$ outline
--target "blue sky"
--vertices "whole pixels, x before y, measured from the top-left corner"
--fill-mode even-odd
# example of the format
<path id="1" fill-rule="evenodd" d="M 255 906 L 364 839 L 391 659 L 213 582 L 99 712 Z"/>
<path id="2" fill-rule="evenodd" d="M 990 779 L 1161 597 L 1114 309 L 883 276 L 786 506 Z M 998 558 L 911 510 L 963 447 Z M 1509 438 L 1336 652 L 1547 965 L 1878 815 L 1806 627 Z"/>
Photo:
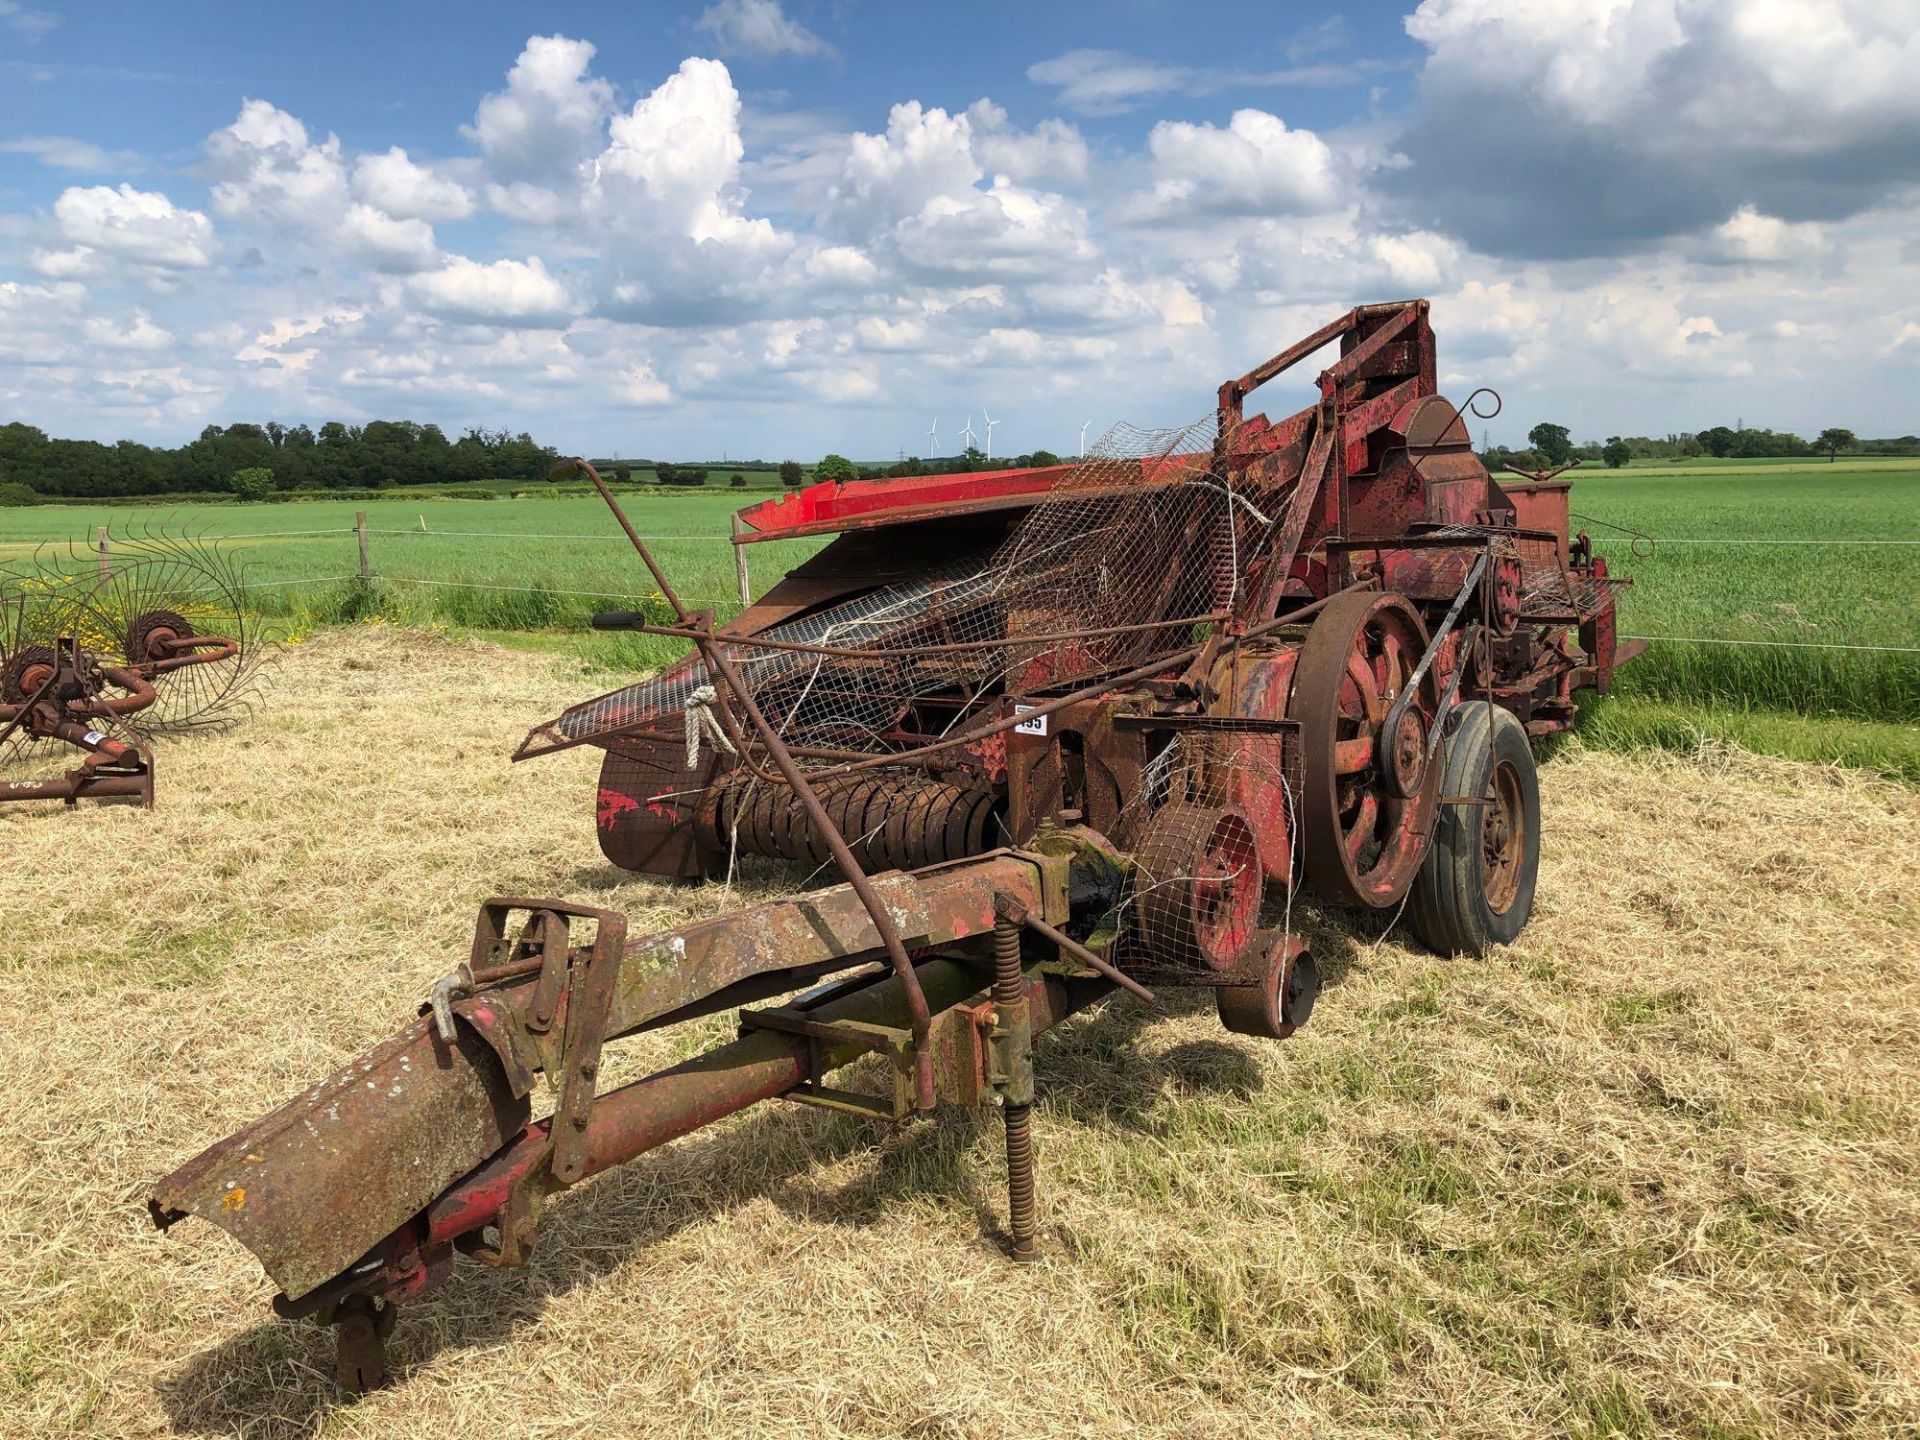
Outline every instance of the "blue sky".
<path id="1" fill-rule="evenodd" d="M 1584 437 L 1732 423 L 1912 432 L 1920 318 L 1914 194 L 1920 165 L 1920 12 L 1907 0 L 1428 0 L 1419 5 L 1245 7 L 1186 3 L 894 5 L 846 0 L 724 0 L 686 5 L 146 5 L 0 0 L 0 414 L 65 434 L 175 441 L 214 421 L 391 417 L 522 428 L 565 448 L 670 455 L 924 452 L 931 419 L 948 451 L 967 413 L 993 412 L 1002 451 L 1070 447 L 1082 420 L 1180 424 L 1204 412 L 1214 386 L 1350 304 L 1420 292 L 1433 296 L 1448 389 L 1491 384 L 1507 398 L 1496 440 L 1556 418 Z"/>

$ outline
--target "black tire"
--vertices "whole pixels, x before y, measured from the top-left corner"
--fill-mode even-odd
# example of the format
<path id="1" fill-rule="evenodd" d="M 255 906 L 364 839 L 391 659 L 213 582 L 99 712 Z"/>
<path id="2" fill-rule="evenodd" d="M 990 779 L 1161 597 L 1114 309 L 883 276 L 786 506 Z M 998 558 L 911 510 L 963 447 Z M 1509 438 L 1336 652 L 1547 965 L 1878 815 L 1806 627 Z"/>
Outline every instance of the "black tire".
<path id="1" fill-rule="evenodd" d="M 1479 956 L 1518 937 L 1530 918 L 1538 871 L 1540 831 L 1539 796 L 1535 762 L 1524 726 L 1509 710 L 1482 702 L 1462 705 L 1459 725 L 1446 739 L 1442 796 L 1488 796 L 1489 804 L 1441 803 L 1430 849 L 1412 890 L 1408 909 L 1412 926 L 1423 943 L 1438 954 Z"/>

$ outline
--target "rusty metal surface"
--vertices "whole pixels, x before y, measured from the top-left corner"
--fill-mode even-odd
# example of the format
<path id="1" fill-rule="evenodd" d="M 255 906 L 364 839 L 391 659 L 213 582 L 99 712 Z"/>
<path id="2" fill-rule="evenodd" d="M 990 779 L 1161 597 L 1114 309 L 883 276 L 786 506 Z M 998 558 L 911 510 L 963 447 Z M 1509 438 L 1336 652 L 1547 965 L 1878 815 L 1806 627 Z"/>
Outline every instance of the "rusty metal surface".
<path id="1" fill-rule="evenodd" d="M 252 1251 L 285 1294 L 296 1298 L 351 1265 L 381 1238 L 524 1127 L 530 1110 L 526 1100 L 514 1098 L 496 1055 L 472 1028 L 461 1026 L 452 1045 L 439 1040 L 428 1020 L 419 1020 L 366 1055 L 180 1167 L 155 1185 L 149 1205 L 162 1228 L 191 1213 L 219 1226 Z"/>

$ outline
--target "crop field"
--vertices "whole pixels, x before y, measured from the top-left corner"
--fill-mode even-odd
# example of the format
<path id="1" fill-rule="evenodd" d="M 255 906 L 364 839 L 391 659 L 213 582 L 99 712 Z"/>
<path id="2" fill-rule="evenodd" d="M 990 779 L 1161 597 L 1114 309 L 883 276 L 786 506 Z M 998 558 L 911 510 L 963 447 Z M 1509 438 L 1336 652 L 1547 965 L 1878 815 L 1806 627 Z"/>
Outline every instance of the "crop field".
<path id="1" fill-rule="evenodd" d="M 1620 675 L 1616 702 L 1590 708 L 1586 733 L 1596 743 L 1690 745 L 1705 736 L 1800 758 L 1843 761 L 1920 781 L 1920 459 L 1841 462 L 1696 462 L 1577 472 L 1572 505 L 1615 571 L 1635 581 L 1622 597 L 1620 631 L 1656 642 Z M 477 631 L 535 648 L 566 648 L 604 665 L 626 669 L 660 665 L 675 653 L 673 643 L 582 632 L 595 609 L 664 607 L 602 505 L 592 496 L 489 501 L 396 497 L 377 501 L 195 507 L 181 512 L 40 507 L 0 510 L 0 563 L 30 555 L 37 544 L 76 542 L 89 547 L 96 526 L 220 535 L 245 568 L 253 607 L 296 640 L 327 623 L 372 618 Z M 640 491 L 624 502 L 686 598 L 726 610 L 738 604 L 728 517 L 734 508 L 761 495 L 666 489 Z M 756 590 L 817 548 L 809 541 L 755 545 L 747 551 Z M 368 513 L 374 587 L 360 587 L 352 526 L 356 509 Z M 1631 537 L 1616 526 L 1653 536 L 1653 556 L 1635 555 Z"/>
<path id="2" fill-rule="evenodd" d="M 1920 796 L 1893 782 L 1709 747 L 1691 756 L 1562 748 L 1542 767 L 1545 848 L 1536 917 L 1518 944 L 1477 962 L 1435 960 L 1388 926 L 1296 911 L 1329 979 L 1310 1026 L 1283 1045 L 1224 1034 L 1203 998 L 1117 999 L 1073 1018 L 1037 1043 L 1041 1261 L 1016 1270 L 996 1248 L 1005 1174 L 996 1123 L 958 1114 L 896 1128 L 793 1106 L 754 1110 L 601 1177 L 552 1203 L 530 1268 L 500 1272 L 463 1260 L 451 1283 L 404 1311 L 392 1352 L 401 1383 L 352 1405 L 331 1391 L 328 1335 L 269 1315 L 270 1283 L 229 1237 L 199 1221 L 155 1234 L 141 1204 L 151 1180 L 402 1024 L 465 945 L 475 904 L 491 892 L 557 893 L 623 909 L 641 933 L 775 891 L 798 877 L 762 868 L 734 887 L 678 891 L 606 867 L 593 840 L 593 754 L 506 765 L 503 749 L 590 684 L 578 661 L 375 624 L 333 628 L 281 656 L 270 704 L 242 728 L 169 747 L 160 808 L 0 809 L 8 942 L 0 954 L 0 1010 L 33 1022 L 0 1027 L 0 1104 L 15 1120 L 0 1204 L 0 1431 L 11 1436 L 1034 1436 L 1891 1436 L 1920 1428 L 1920 975 Z M 720 1018 L 610 1049 L 608 1083 L 682 1058 L 730 1033 Z"/>

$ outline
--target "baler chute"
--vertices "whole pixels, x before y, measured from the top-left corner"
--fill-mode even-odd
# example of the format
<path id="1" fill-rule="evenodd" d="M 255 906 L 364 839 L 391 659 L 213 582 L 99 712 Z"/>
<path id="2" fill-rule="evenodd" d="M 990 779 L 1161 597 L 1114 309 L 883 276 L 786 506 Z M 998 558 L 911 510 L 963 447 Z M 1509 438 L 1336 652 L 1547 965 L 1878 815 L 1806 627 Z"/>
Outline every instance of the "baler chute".
<path id="1" fill-rule="evenodd" d="M 1040 470 L 819 486 L 743 511 L 735 543 L 814 533 L 837 537 L 726 625 L 686 608 L 591 466 L 573 461 L 601 490 L 674 613 L 670 624 L 616 611 L 594 623 L 682 638 L 694 653 L 661 676 L 575 706 L 527 736 L 516 760 L 586 743 L 606 750 L 594 811 L 601 847 L 619 866 L 681 880 L 722 873 L 743 852 L 838 868 L 840 885 L 636 939 L 616 914 L 528 896 L 485 905 L 471 950 L 399 1037 L 161 1181 L 150 1203 L 161 1225 L 197 1213 L 248 1244 L 283 1288 L 277 1308 L 339 1324 L 343 1384 L 377 1383 L 392 1306 L 443 1279 L 457 1250 L 508 1266 L 527 1258 L 546 1194 L 771 1096 L 899 1118 L 946 1102 L 1004 1107 L 1014 1254 L 1032 1254 L 1036 1226 L 1030 1128 L 1034 1034 L 1115 987 L 1207 986 L 1231 1031 L 1283 1039 L 1308 1018 L 1318 986 L 1314 960 L 1286 924 L 1292 896 L 1407 913 L 1435 949 L 1475 954 L 1518 933 L 1530 910 L 1540 831 L 1529 738 L 1569 727 L 1577 689 L 1606 687 L 1615 662 L 1612 580 L 1568 522 L 1564 487 L 1507 493 L 1473 455 L 1459 410 L 1438 396 L 1426 301 L 1357 308 L 1220 391 L 1216 411 L 1185 432 L 1112 434 L 1087 462 Z M 596 1086 L 603 1046 L 623 1036 L 738 1006 L 741 1038 L 671 1070 L 602 1094 Z M 1244 413 L 1251 390 L 1336 340 L 1317 403 L 1278 422 Z M 860 1055 L 882 1057 L 890 1094 L 847 1090 L 832 1073 Z M 555 1112 L 531 1121 L 535 1075 L 545 1074 Z"/>

